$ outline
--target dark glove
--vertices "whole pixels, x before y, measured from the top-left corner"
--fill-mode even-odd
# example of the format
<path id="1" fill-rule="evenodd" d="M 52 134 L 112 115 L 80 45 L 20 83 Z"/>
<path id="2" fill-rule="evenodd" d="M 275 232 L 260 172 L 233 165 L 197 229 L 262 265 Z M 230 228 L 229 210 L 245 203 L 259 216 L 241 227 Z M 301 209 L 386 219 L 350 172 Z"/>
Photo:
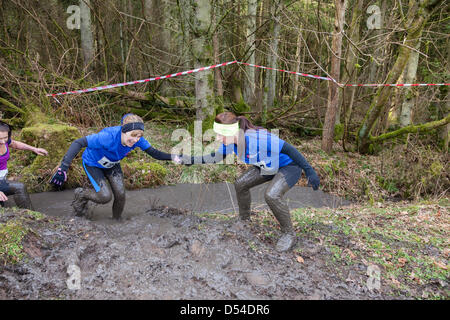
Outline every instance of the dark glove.
<path id="1" fill-rule="evenodd" d="M 51 183 L 59 187 L 61 187 L 66 180 L 67 182 L 67 174 L 66 170 L 65 170 L 60 167 L 59 167 L 57 171 L 53 176 L 51 179 Z"/>
<path id="2" fill-rule="evenodd" d="M 308 181 L 308 186 L 310 186 L 314 189 L 312 190 L 318 190 L 320 183 L 320 179 L 315 171 L 311 168 L 304 173 L 306 174 Z"/>

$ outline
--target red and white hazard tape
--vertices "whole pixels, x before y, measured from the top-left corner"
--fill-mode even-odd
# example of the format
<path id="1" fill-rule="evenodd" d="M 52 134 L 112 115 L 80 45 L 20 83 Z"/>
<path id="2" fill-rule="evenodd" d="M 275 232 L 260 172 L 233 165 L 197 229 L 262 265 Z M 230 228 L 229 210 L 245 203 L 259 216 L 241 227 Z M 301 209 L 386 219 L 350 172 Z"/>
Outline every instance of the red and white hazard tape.
<path id="1" fill-rule="evenodd" d="M 258 65 L 235 61 L 232 61 L 223 63 L 181 72 L 140 80 L 133 81 L 102 86 L 79 90 L 50 94 L 45 95 L 52 97 L 71 94 L 78 94 L 114 88 L 130 85 L 165 79 L 198 72 L 212 69 L 233 64 L 235 63 L 258 68 L 299 75 L 300 76 L 323 80 L 332 81 L 342 87 L 381 87 L 385 86 L 392 87 L 403 87 L 426 86 L 448 86 L 450 83 L 430 84 L 340 84 L 334 79 L 329 77 L 325 77 L 303 73 L 267 67 Z"/>
<path id="2" fill-rule="evenodd" d="M 344 86 L 351 87 L 381 87 L 385 86 L 390 87 L 405 87 L 424 86 L 449 86 L 450 84 L 450 83 L 442 83 L 438 84 L 344 84 Z"/>
<path id="3" fill-rule="evenodd" d="M 63 95 L 74 94 L 78 94 L 96 91 L 125 86 L 135 84 L 144 83 L 152 81 L 165 79 L 198 72 L 215 68 L 237 63 L 237 61 L 232 61 L 224 63 L 213 65 L 207 67 L 203 67 L 187 71 L 170 74 L 169 75 L 161 76 L 140 80 L 121 83 L 96 87 L 85 89 L 58 93 L 52 94 L 48 94 L 45 96 L 51 96 L 53 97 Z"/>
<path id="4" fill-rule="evenodd" d="M 237 62 L 237 63 L 245 65 L 263 69 L 272 70 L 282 72 L 299 75 L 300 76 L 308 77 L 318 79 L 331 81 L 336 82 L 334 79 L 328 77 L 324 77 L 320 76 L 297 72 L 284 70 L 282 69 L 278 69 L 252 64 L 241 62 Z"/>
<path id="5" fill-rule="evenodd" d="M 306 77 L 330 81 L 334 82 L 340 86 L 355 87 L 372 87 L 395 86 L 400 87 L 423 86 L 445 86 L 450 85 L 450 83 L 432 84 L 344 84 L 338 83 L 335 79 L 328 77 L 323 77 L 315 75 L 284 70 L 282 69 L 278 69 L 246 63 L 240 62 L 236 63 L 258 68 L 271 70 L 288 73 Z"/>

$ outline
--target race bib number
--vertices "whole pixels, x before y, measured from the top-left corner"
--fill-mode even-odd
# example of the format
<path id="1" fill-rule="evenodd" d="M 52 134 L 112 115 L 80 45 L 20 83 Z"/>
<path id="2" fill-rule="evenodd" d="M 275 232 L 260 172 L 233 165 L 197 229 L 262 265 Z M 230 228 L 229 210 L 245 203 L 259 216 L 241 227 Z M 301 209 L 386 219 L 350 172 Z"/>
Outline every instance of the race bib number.
<path id="1" fill-rule="evenodd" d="M 273 168 L 268 166 L 265 161 L 258 161 L 260 162 L 253 163 L 253 165 L 258 167 L 262 170 L 260 170 L 261 175 L 273 175 L 277 173 L 278 172 L 277 168 Z"/>
<path id="2" fill-rule="evenodd" d="M 118 163 L 120 162 L 118 161 L 112 161 L 105 157 L 101 158 L 98 162 L 99 164 L 105 168 L 110 168 L 117 164 Z"/>
<path id="3" fill-rule="evenodd" d="M 0 170 L 0 180 L 6 179 L 6 177 L 8 173 L 8 169 L 4 169 L 6 170 Z"/>

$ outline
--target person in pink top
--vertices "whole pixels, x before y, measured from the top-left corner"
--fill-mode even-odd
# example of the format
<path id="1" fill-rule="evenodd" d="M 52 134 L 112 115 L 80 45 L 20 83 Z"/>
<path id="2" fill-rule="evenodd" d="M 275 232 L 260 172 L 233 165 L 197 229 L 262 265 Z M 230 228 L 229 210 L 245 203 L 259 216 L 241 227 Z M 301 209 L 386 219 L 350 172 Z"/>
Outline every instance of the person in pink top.
<path id="1" fill-rule="evenodd" d="M 21 208 L 32 209 L 31 201 L 25 185 L 23 183 L 15 181 L 7 180 L 6 177 L 8 173 L 7 163 L 10 157 L 10 148 L 21 150 L 28 150 L 32 151 L 38 155 L 48 155 L 47 150 L 40 148 L 36 148 L 25 143 L 11 139 L 11 127 L 6 123 L 0 120 L 0 203 L 3 207 L 5 201 L 7 201 L 9 195 L 13 195 L 17 206 Z"/>

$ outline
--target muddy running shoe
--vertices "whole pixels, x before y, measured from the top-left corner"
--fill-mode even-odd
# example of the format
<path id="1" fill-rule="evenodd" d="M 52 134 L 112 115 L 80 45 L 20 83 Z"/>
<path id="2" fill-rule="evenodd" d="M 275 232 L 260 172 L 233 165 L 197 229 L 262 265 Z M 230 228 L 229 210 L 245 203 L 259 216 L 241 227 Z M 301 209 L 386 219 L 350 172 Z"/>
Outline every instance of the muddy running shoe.
<path id="1" fill-rule="evenodd" d="M 74 192 L 74 199 L 71 205 L 72 205 L 73 208 L 76 216 L 84 216 L 88 208 L 87 205 L 88 204 L 88 200 L 87 199 L 83 199 L 82 196 L 83 188 L 79 187 L 81 188 L 76 188 Z"/>
<path id="2" fill-rule="evenodd" d="M 291 249 L 295 246 L 297 239 L 295 233 L 283 233 L 276 245 L 276 250 L 279 252 L 285 252 Z"/>

